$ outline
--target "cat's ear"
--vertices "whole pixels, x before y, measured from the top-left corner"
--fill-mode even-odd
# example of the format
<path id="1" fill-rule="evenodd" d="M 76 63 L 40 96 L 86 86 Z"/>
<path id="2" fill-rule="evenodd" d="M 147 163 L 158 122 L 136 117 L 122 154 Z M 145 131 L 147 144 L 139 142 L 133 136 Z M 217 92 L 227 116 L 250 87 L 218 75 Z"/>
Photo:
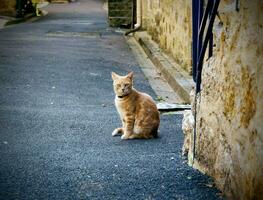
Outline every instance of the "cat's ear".
<path id="1" fill-rule="evenodd" d="M 133 80 L 133 72 L 131 72 L 126 76 L 129 78 L 132 80 Z"/>
<path id="2" fill-rule="evenodd" d="M 112 72 L 111 75 L 113 80 L 116 80 L 118 77 L 118 75 L 114 72 Z"/>

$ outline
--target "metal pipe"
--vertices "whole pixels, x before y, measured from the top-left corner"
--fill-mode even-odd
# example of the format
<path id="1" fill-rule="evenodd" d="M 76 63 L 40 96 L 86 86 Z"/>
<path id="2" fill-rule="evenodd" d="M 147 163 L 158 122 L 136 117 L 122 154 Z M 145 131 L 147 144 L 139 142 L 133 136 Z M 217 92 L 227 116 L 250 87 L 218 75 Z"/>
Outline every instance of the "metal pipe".
<path id="1" fill-rule="evenodd" d="M 22 18 L 24 15 L 24 9 L 23 11 L 24 5 L 24 0 L 16 0 L 16 18 Z"/>
<path id="2" fill-rule="evenodd" d="M 201 76 L 203 61 L 204 57 L 208 42 L 209 42 L 210 36 L 210 35 L 212 32 L 213 25 L 217 11 L 220 1 L 221 0 L 215 0 L 214 4 L 212 8 L 212 12 L 211 17 L 209 21 L 208 26 L 205 37 L 204 42 L 201 49 L 198 60 L 197 67 L 196 87 L 196 93 L 200 92 L 201 80 Z"/>
<path id="3" fill-rule="evenodd" d="M 192 71 L 193 75 L 193 79 L 196 83 L 197 65 L 198 61 L 199 53 L 201 49 L 201 45 L 203 45 L 199 42 L 202 40 L 202 35 L 199 34 L 199 29 L 203 15 L 203 0 L 192 0 L 192 40 L 192 59 L 193 67 Z"/>
<path id="4" fill-rule="evenodd" d="M 125 33 L 126 36 L 131 33 L 138 31 L 141 27 L 142 21 L 142 0 L 136 0 L 136 21 L 135 28 L 130 30 L 126 32 Z"/>
<path id="5" fill-rule="evenodd" d="M 209 0 L 206 8 L 205 13 L 200 24 L 198 24 L 199 29 L 197 39 L 198 37 L 197 46 L 197 63 L 194 63 L 196 68 L 196 75 L 195 79 L 196 85 L 195 90 L 195 98 L 194 102 L 195 106 L 194 118 L 195 120 L 194 129 L 194 133 L 193 154 L 193 165 L 196 155 L 196 149 L 197 119 L 197 97 L 201 89 L 201 77 L 203 61 L 206 49 L 209 41 L 211 42 L 211 38 L 213 37 L 212 32 L 213 24 L 216 16 L 218 12 L 217 12 L 220 1 L 221 0 Z M 208 16 L 209 16 L 208 27 L 206 32 L 204 42 L 203 40 L 203 36 Z M 197 21 L 200 22 L 200 20 Z M 199 11 L 200 13 L 200 8 Z"/>
<path id="6" fill-rule="evenodd" d="M 137 17 L 135 27 L 135 29 L 141 26 L 142 20 L 142 0 L 137 0 L 136 5 L 137 9 L 136 7 L 136 13 Z"/>

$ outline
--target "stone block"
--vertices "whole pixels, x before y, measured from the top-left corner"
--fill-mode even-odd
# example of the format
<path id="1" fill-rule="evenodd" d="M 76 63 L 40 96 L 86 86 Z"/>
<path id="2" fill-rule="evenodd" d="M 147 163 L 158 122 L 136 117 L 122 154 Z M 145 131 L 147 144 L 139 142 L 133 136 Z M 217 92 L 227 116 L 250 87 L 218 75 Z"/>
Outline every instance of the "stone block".
<path id="1" fill-rule="evenodd" d="M 0 15 L 9 16 L 13 16 L 13 18 L 16 14 L 16 0 L 0 0 Z"/>
<path id="2" fill-rule="evenodd" d="M 113 27 L 128 26 L 132 24 L 133 18 L 133 0 L 109 0 L 108 3 L 108 17 L 109 25 Z"/>

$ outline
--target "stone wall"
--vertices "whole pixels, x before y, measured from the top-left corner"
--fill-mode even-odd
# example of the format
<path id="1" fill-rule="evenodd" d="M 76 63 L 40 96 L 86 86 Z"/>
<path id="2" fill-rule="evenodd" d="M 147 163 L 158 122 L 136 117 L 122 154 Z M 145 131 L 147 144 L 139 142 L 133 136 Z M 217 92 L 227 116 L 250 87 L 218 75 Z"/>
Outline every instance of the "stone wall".
<path id="1" fill-rule="evenodd" d="M 13 16 L 15 16 L 16 12 L 15 5 L 16 7 L 16 0 L 0 0 L 0 15 Z"/>
<path id="2" fill-rule="evenodd" d="M 173 57 L 185 70 L 191 73 L 191 23 L 191 0 L 142 0 L 142 25 L 145 30 L 151 35 L 152 39 L 158 43 L 160 47 Z"/>
<path id="3" fill-rule="evenodd" d="M 133 0 L 108 0 L 108 21 L 110 26 L 115 27 L 123 27 L 121 26 L 127 27 L 131 27 L 131 26 L 133 19 Z"/>
<path id="4" fill-rule="evenodd" d="M 263 34 L 263 1 L 259 0 L 246 0 L 240 1 L 239 11 L 236 10 L 236 0 L 224 0 L 220 2 L 219 12 L 223 25 L 216 21 L 214 30 L 215 40 L 214 56 L 203 66 L 202 83 L 202 91 L 198 99 L 197 112 L 197 139 L 195 167 L 215 178 L 217 186 L 231 199 L 247 200 L 250 199 L 263 199 L 263 88 L 263 42 L 262 38 Z M 191 144 L 184 149 L 191 149 Z"/>

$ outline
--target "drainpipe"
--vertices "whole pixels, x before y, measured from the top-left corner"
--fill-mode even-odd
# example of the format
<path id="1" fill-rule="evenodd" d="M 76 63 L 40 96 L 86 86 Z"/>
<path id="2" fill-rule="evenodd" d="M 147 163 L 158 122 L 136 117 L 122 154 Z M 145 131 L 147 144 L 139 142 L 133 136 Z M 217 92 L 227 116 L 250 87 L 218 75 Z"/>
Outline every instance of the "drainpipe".
<path id="1" fill-rule="evenodd" d="M 16 0 L 16 18 L 22 18 L 24 15 L 24 0 Z"/>
<path id="2" fill-rule="evenodd" d="M 142 21 L 142 0 L 136 0 L 136 21 L 135 28 L 126 32 L 125 34 L 126 36 L 131 33 L 138 31 L 141 27 Z"/>

